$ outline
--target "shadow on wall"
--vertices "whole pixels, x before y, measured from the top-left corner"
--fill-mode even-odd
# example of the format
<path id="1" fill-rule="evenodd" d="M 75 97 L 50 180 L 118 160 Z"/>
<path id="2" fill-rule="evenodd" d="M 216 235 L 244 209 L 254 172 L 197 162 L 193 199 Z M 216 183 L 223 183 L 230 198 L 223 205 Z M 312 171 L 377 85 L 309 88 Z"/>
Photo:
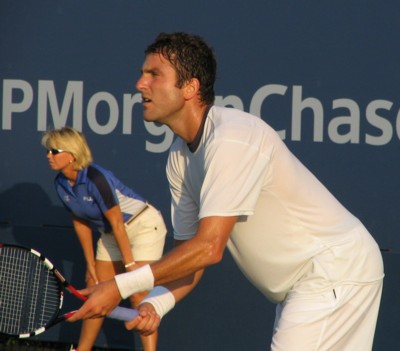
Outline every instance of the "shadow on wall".
<path id="1" fill-rule="evenodd" d="M 61 226 L 72 227 L 70 217 L 67 211 L 61 206 L 54 206 L 46 192 L 37 184 L 33 183 L 18 183 L 0 194 L 0 223 L 11 225 L 26 226 Z"/>

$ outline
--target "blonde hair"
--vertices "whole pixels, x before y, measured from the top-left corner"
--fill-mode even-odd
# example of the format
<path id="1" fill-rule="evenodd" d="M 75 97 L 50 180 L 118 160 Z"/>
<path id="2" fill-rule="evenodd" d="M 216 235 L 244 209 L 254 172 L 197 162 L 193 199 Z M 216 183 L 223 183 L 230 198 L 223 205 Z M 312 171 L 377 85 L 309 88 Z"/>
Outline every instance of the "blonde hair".
<path id="1" fill-rule="evenodd" d="M 73 128 L 67 126 L 62 128 L 53 130 L 46 131 L 43 136 L 41 141 L 42 145 L 48 149 L 60 149 L 66 152 L 70 153 L 74 156 L 75 160 L 74 166 L 75 170 L 81 170 L 89 166 L 93 161 L 92 154 L 85 137 L 82 133 L 78 131 Z"/>

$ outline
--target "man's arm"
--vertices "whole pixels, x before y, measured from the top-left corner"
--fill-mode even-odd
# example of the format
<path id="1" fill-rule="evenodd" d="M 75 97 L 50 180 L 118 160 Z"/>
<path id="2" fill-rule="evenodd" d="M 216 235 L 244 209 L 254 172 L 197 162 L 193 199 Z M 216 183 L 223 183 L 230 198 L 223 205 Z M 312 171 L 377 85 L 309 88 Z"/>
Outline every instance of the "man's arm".
<path id="1" fill-rule="evenodd" d="M 119 302 L 122 297 L 129 296 L 144 289 L 148 290 L 157 285 L 168 286 L 177 302 L 189 293 L 195 285 L 182 284 L 181 278 L 188 279 L 194 273 L 219 262 L 222 258 L 230 234 L 237 220 L 236 216 L 227 217 L 213 216 L 200 219 L 198 230 L 195 236 L 172 250 L 160 260 L 150 265 L 150 269 L 141 269 L 146 267 L 118 276 L 118 287 L 114 279 L 81 291 L 84 294 L 88 295 L 88 300 L 70 320 L 71 321 L 108 314 Z M 119 280 L 122 275 L 124 280 Z"/>
<path id="2" fill-rule="evenodd" d="M 150 300 L 146 299 L 142 301 L 138 308 L 140 316 L 141 317 L 125 323 L 126 328 L 129 330 L 134 330 L 144 336 L 153 334 L 158 329 L 162 316 L 166 314 L 165 307 L 168 309 L 172 306 L 166 306 L 160 301 L 155 302 L 152 297 Z M 166 284 L 162 287 L 162 290 L 167 289 L 167 293 L 172 292 L 174 300 L 173 305 L 193 290 L 200 280 L 205 269 L 202 269 L 189 276 Z"/>
<path id="3" fill-rule="evenodd" d="M 178 302 L 191 292 L 197 285 L 203 275 L 204 269 L 200 269 L 192 274 L 181 279 L 176 280 L 163 285 L 165 287 L 173 293 L 175 301 Z M 186 241 L 181 241 L 175 240 L 175 248 L 183 244 Z"/>
<path id="4" fill-rule="evenodd" d="M 192 239 L 185 241 L 166 255 L 160 260 L 151 264 L 151 268 L 154 276 L 154 285 L 162 285 L 188 276 L 208 266 L 218 263 L 222 259 L 225 248 L 231 232 L 237 220 L 237 217 L 228 217 L 214 216 L 200 219 L 198 231 Z"/>

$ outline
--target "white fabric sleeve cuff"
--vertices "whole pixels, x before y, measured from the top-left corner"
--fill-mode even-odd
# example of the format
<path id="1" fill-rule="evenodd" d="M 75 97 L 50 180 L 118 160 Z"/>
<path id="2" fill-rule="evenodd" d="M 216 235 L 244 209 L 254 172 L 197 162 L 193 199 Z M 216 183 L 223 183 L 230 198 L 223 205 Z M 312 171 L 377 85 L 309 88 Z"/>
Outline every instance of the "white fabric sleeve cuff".
<path id="1" fill-rule="evenodd" d="M 115 276 L 115 280 L 120 293 L 122 298 L 125 299 L 130 296 L 134 294 L 139 292 L 150 291 L 154 286 L 154 277 L 150 265 L 145 265 L 133 271 L 120 274 Z"/>
<path id="2" fill-rule="evenodd" d="M 152 290 L 140 304 L 149 303 L 153 305 L 158 315 L 162 318 L 166 314 L 172 309 L 174 308 L 175 304 L 175 299 L 173 294 L 166 288 L 162 286 L 157 286 Z"/>

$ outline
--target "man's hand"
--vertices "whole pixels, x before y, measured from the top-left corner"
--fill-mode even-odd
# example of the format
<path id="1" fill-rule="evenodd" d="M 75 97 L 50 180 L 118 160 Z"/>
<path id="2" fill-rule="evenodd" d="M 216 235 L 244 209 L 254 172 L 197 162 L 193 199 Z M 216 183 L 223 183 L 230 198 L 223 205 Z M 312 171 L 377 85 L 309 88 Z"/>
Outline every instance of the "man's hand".
<path id="1" fill-rule="evenodd" d="M 140 334 L 146 336 L 153 334 L 157 330 L 160 323 L 160 318 L 156 312 L 152 304 L 148 303 L 144 303 L 138 306 L 139 315 L 133 320 L 124 324 L 128 330 L 135 330 Z"/>
<path id="2" fill-rule="evenodd" d="M 87 296 L 89 298 L 78 311 L 72 316 L 67 320 L 70 322 L 74 322 L 83 319 L 103 317 L 110 313 L 121 301 L 121 296 L 119 292 L 118 288 L 114 279 L 111 279 L 96 285 L 87 288 L 79 291 L 83 295 Z"/>

